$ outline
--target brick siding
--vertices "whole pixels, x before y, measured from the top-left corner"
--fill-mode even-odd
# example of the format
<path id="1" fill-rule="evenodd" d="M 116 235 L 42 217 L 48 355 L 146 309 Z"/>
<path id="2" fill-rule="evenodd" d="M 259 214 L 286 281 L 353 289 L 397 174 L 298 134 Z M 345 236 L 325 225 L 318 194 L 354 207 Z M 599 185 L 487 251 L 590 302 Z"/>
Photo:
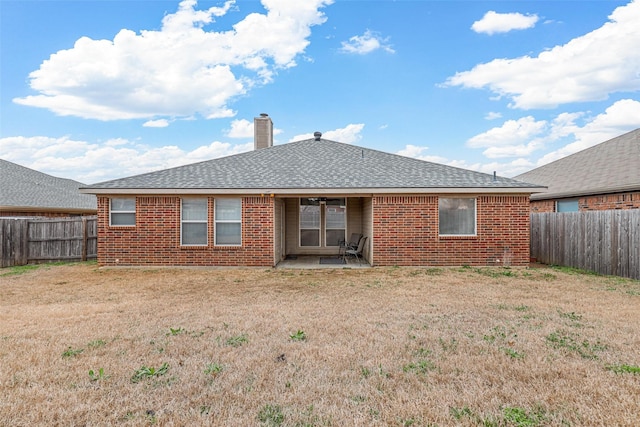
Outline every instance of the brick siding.
<path id="1" fill-rule="evenodd" d="M 640 192 L 621 193 L 589 196 L 578 197 L 578 206 L 580 211 L 605 210 L 630 209 L 640 209 Z M 558 199 L 547 200 L 531 201 L 531 212 L 555 212 L 555 204 Z"/>
<path id="2" fill-rule="evenodd" d="M 242 203 L 242 246 L 214 246 L 214 197 L 208 197 L 208 246 L 186 247 L 180 245 L 180 196 L 140 196 L 136 198 L 136 225 L 131 227 L 109 226 L 109 197 L 98 196 L 98 263 L 103 266 L 163 265 L 168 266 L 272 266 L 274 261 L 273 223 L 274 211 L 273 199 L 266 197 L 244 197 Z"/>
<path id="3" fill-rule="evenodd" d="M 436 266 L 459 265 L 502 265 L 523 266 L 529 263 L 530 216 L 529 195 L 515 196 L 495 196 L 477 196 L 477 236 L 444 237 L 439 235 L 438 226 L 438 196 L 383 196 L 373 197 L 373 264 L 378 265 L 413 265 Z"/>
<path id="4" fill-rule="evenodd" d="M 376 196 L 372 198 L 373 214 L 373 264 L 378 265 L 422 265 L 426 266 L 465 265 L 527 265 L 529 261 L 529 195 L 515 196 L 477 196 L 477 236 L 441 237 L 438 232 L 438 196 Z M 269 197 L 244 197 L 242 203 L 242 247 L 220 247 L 214 245 L 214 197 L 208 197 L 208 246 L 186 247 L 180 245 L 180 196 L 140 196 L 136 198 L 136 225 L 131 227 L 109 226 L 109 196 L 99 196 L 98 201 L 98 263 L 103 266 L 165 265 L 170 266 L 272 266 L 274 262 L 274 199 Z"/>

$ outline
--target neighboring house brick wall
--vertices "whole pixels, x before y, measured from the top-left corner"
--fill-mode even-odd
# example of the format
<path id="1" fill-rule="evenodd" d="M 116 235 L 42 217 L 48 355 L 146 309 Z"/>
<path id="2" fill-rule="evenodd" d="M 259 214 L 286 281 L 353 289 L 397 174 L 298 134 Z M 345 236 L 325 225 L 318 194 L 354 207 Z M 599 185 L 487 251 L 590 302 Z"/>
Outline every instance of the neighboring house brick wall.
<path id="1" fill-rule="evenodd" d="M 627 192 L 622 193 L 598 195 L 578 197 L 578 206 L 580 211 L 604 210 L 623 209 L 640 209 L 640 192 Z M 556 201 L 559 199 L 552 199 L 550 200 L 539 200 L 531 202 L 531 212 L 535 213 L 552 212 L 556 212 Z"/>
<path id="2" fill-rule="evenodd" d="M 436 266 L 459 265 L 501 265 L 524 266 L 529 265 L 530 218 L 529 196 L 477 196 L 477 236 L 440 237 L 438 229 L 438 196 L 381 196 L 373 197 L 373 237 L 375 242 L 373 260 L 374 265 L 425 265 Z"/>
<path id="3" fill-rule="evenodd" d="M 214 220 L 213 215 L 214 197 L 209 197 L 208 246 L 198 247 L 185 247 L 180 245 L 180 196 L 145 196 L 136 198 L 136 227 L 109 227 L 109 197 L 101 196 L 98 199 L 98 263 L 103 266 L 126 265 L 211 266 L 272 266 L 274 261 L 274 249 L 273 232 L 274 202 L 272 198 L 262 197 L 244 197 L 242 211 L 242 246 L 234 247 L 214 246 Z"/>

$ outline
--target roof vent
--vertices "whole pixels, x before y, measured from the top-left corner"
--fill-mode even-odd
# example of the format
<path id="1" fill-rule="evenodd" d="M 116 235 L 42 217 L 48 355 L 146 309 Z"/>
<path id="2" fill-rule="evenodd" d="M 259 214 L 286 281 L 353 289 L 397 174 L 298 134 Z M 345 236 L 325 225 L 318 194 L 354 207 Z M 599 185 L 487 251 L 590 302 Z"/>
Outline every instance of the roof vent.
<path id="1" fill-rule="evenodd" d="M 322 134 L 321 132 L 317 131 L 315 132 L 314 133 L 314 138 L 316 141 L 320 141 Z"/>

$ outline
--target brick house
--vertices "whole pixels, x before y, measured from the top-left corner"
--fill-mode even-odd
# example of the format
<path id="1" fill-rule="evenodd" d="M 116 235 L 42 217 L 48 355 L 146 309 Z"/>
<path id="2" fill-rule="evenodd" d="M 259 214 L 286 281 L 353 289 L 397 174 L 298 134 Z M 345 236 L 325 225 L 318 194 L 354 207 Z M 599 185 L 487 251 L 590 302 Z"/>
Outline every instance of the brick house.
<path id="1" fill-rule="evenodd" d="M 89 194 L 81 194 L 79 188 L 85 184 L 73 180 L 55 177 L 5 160 L 0 159 L 0 217 L 68 217 L 73 216 L 96 215 L 97 211 L 96 196 Z"/>
<path id="2" fill-rule="evenodd" d="M 442 165 L 324 139 L 319 132 L 311 139 L 274 146 L 272 142 L 273 123 L 267 114 L 255 118 L 255 151 L 87 186 L 80 191 L 98 195 L 98 260 L 100 265 L 243 266 L 275 266 L 289 255 L 336 255 L 339 241 L 356 232 L 368 237 L 363 257 L 372 265 L 527 265 L 529 261 L 529 196 L 541 187 L 514 180 Z"/>
<path id="3" fill-rule="evenodd" d="M 548 187 L 548 191 L 531 195 L 531 212 L 563 212 L 620 209 L 640 209 L 640 128 L 630 132 L 535 169 L 515 177 L 515 179 L 539 184 Z"/>

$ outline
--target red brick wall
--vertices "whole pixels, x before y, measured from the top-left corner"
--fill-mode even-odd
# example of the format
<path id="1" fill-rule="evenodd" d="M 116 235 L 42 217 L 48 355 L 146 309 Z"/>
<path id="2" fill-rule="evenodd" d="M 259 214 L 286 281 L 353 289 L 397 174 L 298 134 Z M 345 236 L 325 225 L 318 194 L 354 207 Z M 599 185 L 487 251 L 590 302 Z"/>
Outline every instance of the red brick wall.
<path id="1" fill-rule="evenodd" d="M 516 196 L 477 196 L 477 236 L 440 237 L 438 230 L 438 196 L 381 196 L 373 197 L 373 264 L 378 265 L 423 265 L 436 266 L 459 265 L 504 265 L 521 266 L 529 264 L 529 220 L 530 208 L 528 195 Z"/>
<path id="2" fill-rule="evenodd" d="M 272 266 L 274 258 L 273 251 L 273 226 L 274 206 L 273 199 L 266 197 L 244 197 L 242 204 L 242 246 L 234 247 L 214 246 L 214 197 L 209 197 L 208 245 L 201 247 L 184 247 L 180 245 L 180 196 L 145 196 L 136 198 L 136 227 L 109 227 L 109 197 L 99 196 L 98 201 L 98 264 L 106 266 L 122 265 L 215 266 Z"/>
<path id="3" fill-rule="evenodd" d="M 580 211 L 602 210 L 623 209 L 640 209 L 640 192 L 629 192 L 625 193 L 621 193 L 578 197 L 578 205 Z M 557 199 L 551 200 L 531 201 L 531 212 L 555 212 L 555 203 Z"/>

